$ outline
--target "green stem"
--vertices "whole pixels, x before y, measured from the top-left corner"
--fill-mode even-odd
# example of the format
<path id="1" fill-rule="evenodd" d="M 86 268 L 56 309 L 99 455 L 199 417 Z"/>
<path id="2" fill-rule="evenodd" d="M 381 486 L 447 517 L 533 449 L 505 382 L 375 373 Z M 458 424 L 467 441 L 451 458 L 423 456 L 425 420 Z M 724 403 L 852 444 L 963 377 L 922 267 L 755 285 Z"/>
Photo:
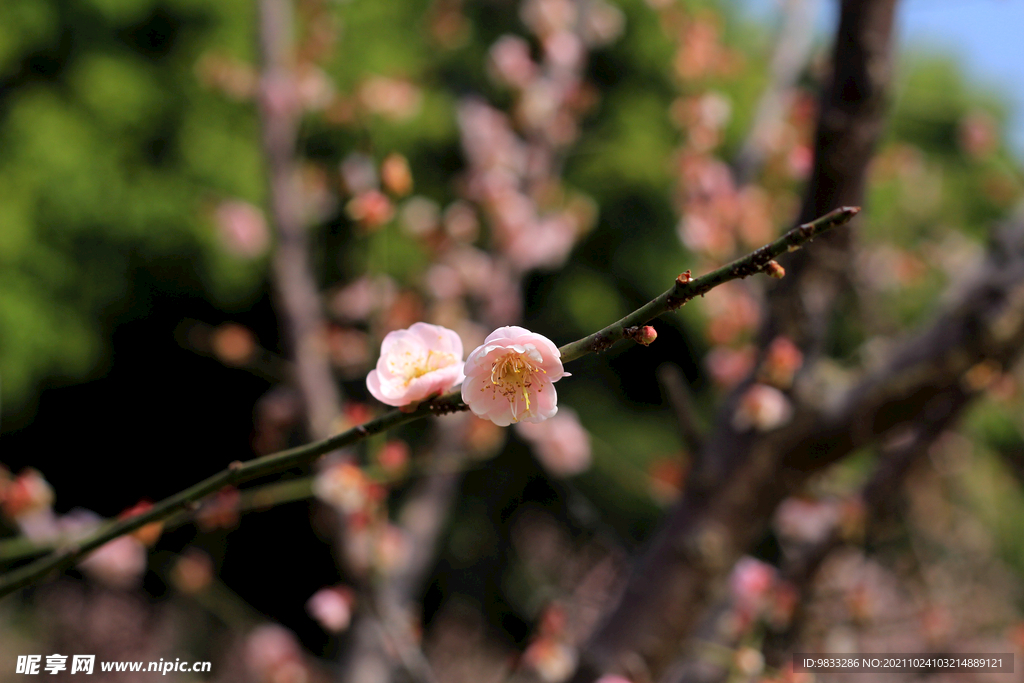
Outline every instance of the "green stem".
<path id="1" fill-rule="evenodd" d="M 834 227 L 845 224 L 860 212 L 860 207 L 841 207 L 815 220 L 792 229 L 781 237 L 747 255 L 698 278 L 691 279 L 681 274 L 672 287 L 650 302 L 616 322 L 582 339 L 560 347 L 563 364 L 593 352 L 601 351 L 627 336 L 627 330 L 632 327 L 640 326 L 665 313 L 675 310 L 687 302 L 730 280 L 741 279 L 762 271 L 773 259 L 785 253 L 798 249 L 808 241 Z"/>
<path id="2" fill-rule="evenodd" d="M 323 454 L 352 445 L 366 438 L 429 415 L 439 415 L 468 409 L 461 399 L 460 389 L 451 392 L 406 412 L 393 410 L 376 419 L 342 433 L 314 443 L 243 462 L 236 461 L 220 472 L 158 503 L 146 512 L 130 518 L 110 523 L 79 543 L 67 545 L 46 556 L 0 576 L 0 598 L 29 585 L 47 574 L 69 568 L 91 551 L 112 540 L 152 522 L 163 520 L 176 513 L 196 506 L 202 498 L 229 485 L 235 485 L 311 463 Z M 559 348 L 564 363 L 591 353 L 603 350 L 627 336 L 627 329 L 644 324 L 662 314 L 670 311 L 728 281 L 761 272 L 775 257 L 799 247 L 825 231 L 848 222 L 860 211 L 860 207 L 842 207 L 811 222 L 794 228 L 778 239 L 737 260 L 694 280 L 681 275 L 669 290 L 631 314 L 595 333 Z"/>

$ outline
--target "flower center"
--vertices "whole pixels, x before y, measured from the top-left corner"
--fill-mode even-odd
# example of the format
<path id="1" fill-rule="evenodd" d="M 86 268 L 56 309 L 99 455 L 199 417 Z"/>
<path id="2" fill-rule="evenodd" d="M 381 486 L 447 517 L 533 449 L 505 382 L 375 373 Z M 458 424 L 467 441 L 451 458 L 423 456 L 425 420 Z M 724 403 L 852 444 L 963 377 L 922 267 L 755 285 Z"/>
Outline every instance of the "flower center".
<path id="1" fill-rule="evenodd" d="M 536 381 L 535 377 L 538 372 L 547 373 L 525 355 L 516 352 L 512 352 L 496 360 L 492 363 L 491 377 L 492 391 L 498 391 L 509 401 L 514 421 L 518 421 L 517 408 L 517 399 L 521 396 L 525 404 L 524 414 L 530 413 L 530 390 Z M 538 386 L 536 391 L 541 391 L 542 387 Z"/>
<path id="2" fill-rule="evenodd" d="M 389 368 L 393 374 L 400 376 L 404 379 L 406 386 L 414 380 L 431 372 L 450 366 L 458 360 L 454 354 L 430 350 L 425 355 L 411 351 L 406 351 L 397 358 L 389 360 Z"/>

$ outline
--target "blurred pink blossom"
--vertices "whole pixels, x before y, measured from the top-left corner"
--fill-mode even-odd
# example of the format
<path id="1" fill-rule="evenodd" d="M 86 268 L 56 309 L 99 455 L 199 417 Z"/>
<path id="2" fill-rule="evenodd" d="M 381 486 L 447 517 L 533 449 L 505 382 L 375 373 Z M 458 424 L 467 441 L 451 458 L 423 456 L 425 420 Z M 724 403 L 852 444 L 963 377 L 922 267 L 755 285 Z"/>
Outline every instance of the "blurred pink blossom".
<path id="1" fill-rule="evenodd" d="M 787 397 L 782 392 L 775 388 L 764 384 L 753 384 L 740 399 L 738 408 L 734 414 L 732 424 L 737 430 L 742 431 L 753 429 L 764 432 L 773 430 L 785 424 L 791 419 L 793 410 L 792 405 Z"/>
<path id="2" fill-rule="evenodd" d="M 189 547 L 183 551 L 181 555 L 172 567 L 170 577 L 173 584 L 178 590 L 187 595 L 193 595 L 203 590 L 211 584 L 214 574 L 213 562 L 208 554 L 196 547 Z"/>
<path id="3" fill-rule="evenodd" d="M 405 532 L 398 526 L 388 523 L 378 530 L 374 551 L 374 563 L 377 570 L 384 574 L 394 573 L 405 565 L 408 560 L 411 549 Z"/>
<path id="4" fill-rule="evenodd" d="M 422 94 L 419 88 L 409 81 L 379 76 L 373 76 L 364 81 L 360 87 L 358 93 L 359 100 L 368 111 L 398 121 L 408 120 L 418 114 L 422 100 Z"/>
<path id="5" fill-rule="evenodd" d="M 473 413 L 500 426 L 507 426 L 516 422 L 540 422 L 554 416 L 557 411 L 557 396 L 553 383 L 568 375 L 563 369 L 558 348 L 548 338 L 520 327 L 511 326 L 499 328 L 486 337 L 485 342 L 470 354 L 465 365 L 466 377 L 462 389 L 462 397 Z"/>
<path id="6" fill-rule="evenodd" d="M 423 400 L 435 394 L 443 393 L 463 380 L 462 342 L 457 333 L 449 329 L 425 323 L 415 323 L 408 329 L 389 332 L 382 341 L 381 354 L 375 369 L 368 374 L 366 382 L 368 389 L 373 396 L 386 405 L 401 406 Z"/>
<path id="7" fill-rule="evenodd" d="M 391 439 L 386 442 L 377 455 L 377 460 L 381 468 L 386 472 L 390 474 L 400 473 L 405 470 L 409 462 L 410 456 L 410 447 L 406 442 L 399 439 Z"/>
<path id="8" fill-rule="evenodd" d="M 803 364 L 803 354 L 799 349 L 788 337 L 779 336 L 772 341 L 768 348 L 762 365 L 759 371 L 759 378 L 767 383 L 780 388 L 787 388 L 792 385 L 795 374 Z"/>
<path id="9" fill-rule="evenodd" d="M 478 99 L 466 98 L 459 103 L 457 113 L 463 147 L 467 158 L 472 166 L 483 169 L 502 167 L 513 170 L 522 170 L 525 162 L 525 152 L 523 144 L 512 131 L 507 116 L 503 113 Z"/>
<path id="10" fill-rule="evenodd" d="M 334 633 L 339 633 L 347 629 L 351 622 L 354 596 L 351 590 L 346 587 L 340 586 L 336 587 L 326 587 L 319 590 L 310 597 L 305 606 L 307 612 L 327 631 Z"/>
<path id="11" fill-rule="evenodd" d="M 372 483 L 360 467 L 347 459 L 330 464 L 315 476 L 312 487 L 314 495 L 321 500 L 348 514 L 356 513 L 365 509 L 371 498 L 370 488 Z"/>
<path id="12" fill-rule="evenodd" d="M 603 0 L 593 0 L 586 5 L 583 11 L 582 22 L 582 36 L 589 47 L 602 47 L 615 41 L 623 33 L 625 22 L 625 17 L 622 11 L 616 6 Z"/>
<path id="13" fill-rule="evenodd" d="M 379 180 L 376 167 L 373 159 L 365 154 L 355 152 L 348 155 L 342 162 L 340 166 L 341 175 L 346 189 L 350 194 L 355 195 L 374 189 L 379 189 Z"/>
<path id="14" fill-rule="evenodd" d="M 324 70 L 306 62 L 296 75 L 297 97 L 305 109 L 315 111 L 321 111 L 331 104 L 335 96 L 335 87 L 330 78 Z"/>
<path id="15" fill-rule="evenodd" d="M 540 637 L 531 643 L 523 655 L 524 664 L 534 670 L 542 680 L 548 683 L 560 683 L 566 680 L 574 673 L 577 663 L 577 653 L 571 646 L 554 638 L 546 637 Z"/>
<path id="16" fill-rule="evenodd" d="M 999 126 L 997 121 L 989 114 L 983 111 L 974 111 L 966 116 L 960 121 L 959 134 L 959 145 L 968 155 L 974 158 L 981 158 L 993 152 L 998 148 L 999 140 Z"/>
<path id="17" fill-rule="evenodd" d="M 216 209 L 215 220 L 221 240 L 226 249 L 236 255 L 247 258 L 254 258 L 264 253 L 269 245 L 269 231 L 262 211 L 250 203 L 239 200 L 223 201 Z"/>
<path id="18" fill-rule="evenodd" d="M 370 349 L 369 336 L 363 331 L 353 328 L 330 325 L 327 331 L 326 339 L 327 349 L 332 363 L 347 376 L 364 373 L 370 359 Z"/>
<path id="19" fill-rule="evenodd" d="M 437 203 L 427 198 L 420 196 L 414 196 L 405 201 L 401 208 L 400 213 L 402 224 L 406 231 L 413 236 L 422 237 L 434 231 L 440 223 L 440 209 Z"/>
<path id="20" fill-rule="evenodd" d="M 23 515 L 50 508 L 53 504 L 55 495 L 53 489 L 38 470 L 29 467 L 21 470 L 17 477 L 6 485 L 2 509 L 5 516 L 11 520 L 16 520 Z"/>
<path id="21" fill-rule="evenodd" d="M 775 583 L 776 579 L 776 569 L 768 564 L 749 556 L 744 556 L 735 564 L 729 578 L 729 585 L 733 600 L 741 611 L 758 611 L 765 606 L 768 593 Z"/>
<path id="22" fill-rule="evenodd" d="M 564 264 L 576 241 L 577 229 L 572 217 L 566 214 L 556 214 L 522 226 L 512 235 L 507 245 L 506 252 L 510 260 L 521 270 L 528 270 L 534 268 L 557 268 Z"/>
<path id="23" fill-rule="evenodd" d="M 537 35 L 542 37 L 554 32 L 571 28 L 575 24 L 577 17 L 577 6 L 570 0 L 527 0 L 521 5 L 520 16 L 523 22 Z"/>
<path id="24" fill-rule="evenodd" d="M 245 661 L 255 680 L 264 683 L 306 683 L 309 677 L 297 639 L 291 631 L 277 624 L 264 624 L 253 629 L 247 637 L 245 647 Z"/>
<path id="25" fill-rule="evenodd" d="M 425 282 L 429 291 L 434 298 L 440 300 L 453 299 L 462 295 L 464 291 L 463 283 L 458 271 L 452 267 L 443 263 L 432 265 L 425 274 Z"/>
<path id="26" fill-rule="evenodd" d="M 586 52 L 582 40 L 574 33 L 567 30 L 561 30 L 552 33 L 544 38 L 543 46 L 546 57 L 553 67 L 570 72 L 574 72 L 582 67 Z"/>
<path id="27" fill-rule="evenodd" d="M 841 511 L 837 504 L 826 501 L 813 500 L 797 497 L 791 497 L 784 500 L 777 508 L 774 517 L 774 525 L 780 537 L 794 542 L 811 544 L 823 542 L 838 527 Z"/>
<path id="28" fill-rule="evenodd" d="M 444 210 L 443 221 L 446 233 L 452 238 L 462 242 L 472 242 L 476 240 L 479 234 L 479 223 L 476 213 L 470 205 L 463 201 L 455 201 Z"/>
<path id="29" fill-rule="evenodd" d="M 137 586 L 147 568 L 148 558 L 145 546 L 133 536 L 125 535 L 108 542 L 91 553 L 78 566 L 91 578 L 107 586 L 123 589 L 129 589 Z"/>
<path id="30" fill-rule="evenodd" d="M 47 507 L 25 512 L 17 517 L 15 521 L 19 530 L 24 537 L 36 543 L 44 543 L 52 542 L 61 536 L 60 522 L 52 508 Z"/>
<path id="31" fill-rule="evenodd" d="M 336 316 L 346 321 L 357 322 L 363 321 L 370 317 L 375 311 L 388 308 L 393 304 L 398 292 L 397 283 L 386 275 L 374 276 L 364 276 L 355 280 L 331 296 L 329 304 L 331 312 Z"/>
<path id="32" fill-rule="evenodd" d="M 553 418 L 540 423 L 520 422 L 517 426 L 518 433 L 532 445 L 537 456 L 543 465 L 554 477 L 569 477 L 580 473 L 589 468 L 591 461 L 591 447 L 589 434 L 580 422 L 576 413 L 570 408 L 563 407 Z"/>
<path id="33" fill-rule="evenodd" d="M 145 546 L 130 534 L 110 541 L 92 552 L 79 562 L 79 567 L 93 580 L 113 588 L 128 589 L 137 586 L 147 567 L 148 557 Z M 100 528 L 104 521 L 97 513 L 80 508 L 76 508 L 59 519 L 60 533 L 73 543 L 90 535 Z"/>
<path id="34" fill-rule="evenodd" d="M 531 60 L 529 43 L 521 37 L 510 35 L 504 35 L 496 41 L 489 51 L 490 65 L 496 78 L 514 87 L 522 89 L 535 77 L 537 70 L 537 65 Z"/>
<path id="35" fill-rule="evenodd" d="M 561 91 L 555 83 L 546 79 L 532 82 L 524 91 L 516 109 L 517 121 L 528 130 L 544 130 L 546 126 L 555 116 L 562 102 Z"/>
<path id="36" fill-rule="evenodd" d="M 359 222 L 364 228 L 372 230 L 381 226 L 391 220 L 394 215 L 394 207 L 390 199 L 378 190 L 368 190 L 353 197 L 346 206 L 346 211 L 351 218 Z"/>
<path id="37" fill-rule="evenodd" d="M 755 353 L 753 347 L 748 345 L 738 349 L 721 346 L 717 346 L 710 350 L 705 359 L 705 364 L 713 381 L 723 388 L 730 388 L 745 378 L 753 366 L 755 358 Z"/>
<path id="38" fill-rule="evenodd" d="M 492 285 L 494 265 L 490 255 L 484 251 L 468 245 L 454 247 L 448 250 L 446 255 L 448 264 L 457 272 L 465 287 L 478 296 L 485 296 Z"/>

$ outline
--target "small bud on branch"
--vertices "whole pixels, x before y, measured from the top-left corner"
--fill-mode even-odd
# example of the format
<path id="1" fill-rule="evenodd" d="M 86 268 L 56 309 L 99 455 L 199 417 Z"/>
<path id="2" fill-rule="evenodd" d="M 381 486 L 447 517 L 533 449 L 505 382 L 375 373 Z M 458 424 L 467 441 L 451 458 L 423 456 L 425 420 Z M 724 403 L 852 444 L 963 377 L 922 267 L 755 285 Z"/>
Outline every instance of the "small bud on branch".
<path id="1" fill-rule="evenodd" d="M 771 260 L 765 265 L 763 270 L 765 274 L 774 279 L 782 279 L 785 275 L 785 270 L 776 260 Z"/>
<path id="2" fill-rule="evenodd" d="M 625 330 L 625 336 L 645 346 L 649 346 L 657 337 L 657 333 L 653 326 L 636 326 L 630 327 Z"/>

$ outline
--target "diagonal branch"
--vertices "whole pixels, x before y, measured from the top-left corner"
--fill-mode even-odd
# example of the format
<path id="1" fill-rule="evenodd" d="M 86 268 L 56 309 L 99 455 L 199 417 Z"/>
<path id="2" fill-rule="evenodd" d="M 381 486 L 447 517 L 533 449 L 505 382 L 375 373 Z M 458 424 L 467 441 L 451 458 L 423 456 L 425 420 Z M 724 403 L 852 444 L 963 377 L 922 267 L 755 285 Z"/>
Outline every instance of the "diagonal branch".
<path id="1" fill-rule="evenodd" d="M 0 576 L 0 598 L 33 583 L 51 572 L 67 569 L 91 551 L 116 538 L 196 504 L 201 499 L 227 485 L 237 485 L 311 463 L 323 454 L 352 445 L 368 437 L 421 418 L 467 410 L 457 388 L 446 395 L 403 410 L 393 410 L 376 419 L 337 435 L 306 445 L 243 462 L 234 462 L 224 470 L 158 503 L 145 513 L 111 524 L 75 545 L 66 547 L 36 561 Z M 607 348 L 626 337 L 628 328 L 643 325 L 655 317 L 679 308 L 683 304 L 725 282 L 761 272 L 774 258 L 800 247 L 815 237 L 847 222 L 860 211 L 858 207 L 843 207 L 807 224 L 796 227 L 777 240 L 717 270 L 695 279 L 680 276 L 665 293 L 622 319 L 589 336 L 561 347 L 562 359 L 567 362 Z"/>

